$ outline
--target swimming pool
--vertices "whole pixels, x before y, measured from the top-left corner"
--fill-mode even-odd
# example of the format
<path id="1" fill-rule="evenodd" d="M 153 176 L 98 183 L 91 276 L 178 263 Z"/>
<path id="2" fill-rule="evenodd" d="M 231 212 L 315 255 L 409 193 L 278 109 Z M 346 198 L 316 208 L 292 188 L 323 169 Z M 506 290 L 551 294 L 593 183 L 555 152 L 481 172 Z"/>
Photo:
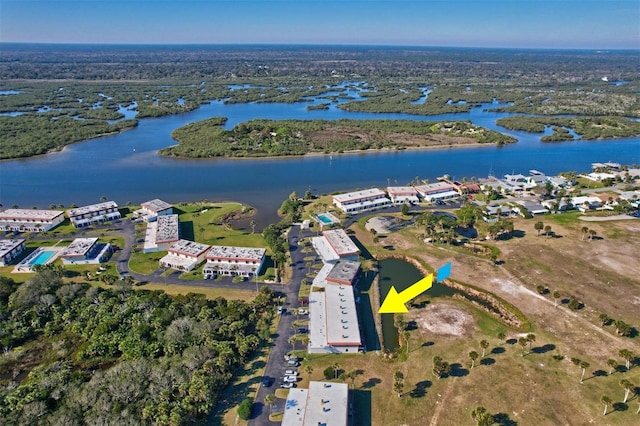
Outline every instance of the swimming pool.
<path id="1" fill-rule="evenodd" d="M 331 218 L 324 214 L 320 214 L 317 216 L 320 221 L 325 224 L 332 224 L 333 222 Z"/>
<path id="2" fill-rule="evenodd" d="M 338 224 L 341 222 L 340 221 L 337 217 L 332 214 L 328 212 L 323 212 L 325 213 L 320 213 L 316 215 L 316 221 L 317 221 L 323 225 L 329 225 Z"/>
<path id="3" fill-rule="evenodd" d="M 14 269 L 14 272 L 33 272 L 33 267 L 39 265 L 43 265 L 51 263 L 60 255 L 63 248 L 53 247 L 39 247 L 34 251 L 18 263 Z"/>
<path id="4" fill-rule="evenodd" d="M 44 250 L 39 253 L 32 259 L 28 262 L 28 264 L 33 265 L 41 265 L 46 263 L 53 255 L 57 253 L 56 251 L 44 251 Z"/>

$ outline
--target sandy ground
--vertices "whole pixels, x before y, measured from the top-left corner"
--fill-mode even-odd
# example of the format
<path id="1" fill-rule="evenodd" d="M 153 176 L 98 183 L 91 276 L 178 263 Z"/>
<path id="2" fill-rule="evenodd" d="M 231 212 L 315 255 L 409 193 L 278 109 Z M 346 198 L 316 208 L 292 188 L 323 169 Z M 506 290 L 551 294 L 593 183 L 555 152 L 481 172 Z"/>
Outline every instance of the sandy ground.
<path id="1" fill-rule="evenodd" d="M 409 321 L 416 321 L 419 330 L 439 335 L 462 337 L 471 335 L 474 327 L 475 321 L 471 314 L 457 308 L 443 303 L 431 304 L 428 309 L 410 311 L 405 318 Z"/>

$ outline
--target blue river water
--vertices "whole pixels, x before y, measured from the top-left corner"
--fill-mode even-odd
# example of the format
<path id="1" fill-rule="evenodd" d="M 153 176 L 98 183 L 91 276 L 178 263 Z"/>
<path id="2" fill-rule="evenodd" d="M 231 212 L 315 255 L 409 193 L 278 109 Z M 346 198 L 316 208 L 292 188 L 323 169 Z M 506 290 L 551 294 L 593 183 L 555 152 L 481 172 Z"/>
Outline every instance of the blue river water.
<path id="1" fill-rule="evenodd" d="M 0 162 L 0 202 L 6 207 L 16 205 L 25 208 L 36 206 L 46 209 L 50 204 L 79 205 L 97 202 L 104 196 L 122 205 L 128 202 L 139 203 L 156 197 L 171 202 L 203 200 L 237 200 L 256 207 L 260 213 L 258 225 L 267 223 L 275 218 L 275 209 L 293 190 L 301 194 L 308 190 L 318 194 L 376 186 L 403 185 L 416 177 L 433 179 L 446 173 L 455 178 L 497 176 L 513 172 L 527 173 L 532 168 L 551 174 L 570 170 L 588 171 L 592 162 L 614 161 L 626 164 L 640 163 L 640 138 L 554 143 L 541 143 L 539 134 L 507 131 L 494 123 L 497 119 L 511 114 L 485 111 L 498 103 L 475 107 L 468 113 L 427 116 L 345 112 L 332 103 L 328 110 L 306 110 L 307 105 L 329 101 L 320 98 L 308 103 L 278 104 L 269 103 L 231 104 L 215 101 L 189 113 L 141 120 L 136 128 L 119 134 L 70 145 L 61 152 L 38 157 Z M 516 136 L 518 143 L 502 147 L 482 146 L 411 151 L 391 151 L 265 159 L 219 159 L 193 160 L 165 158 L 156 154 L 159 149 L 175 144 L 169 135 L 173 130 L 186 124 L 215 116 L 228 117 L 227 127 L 256 118 L 279 119 L 407 119 L 433 121 L 440 120 L 470 120 L 475 124 Z"/>

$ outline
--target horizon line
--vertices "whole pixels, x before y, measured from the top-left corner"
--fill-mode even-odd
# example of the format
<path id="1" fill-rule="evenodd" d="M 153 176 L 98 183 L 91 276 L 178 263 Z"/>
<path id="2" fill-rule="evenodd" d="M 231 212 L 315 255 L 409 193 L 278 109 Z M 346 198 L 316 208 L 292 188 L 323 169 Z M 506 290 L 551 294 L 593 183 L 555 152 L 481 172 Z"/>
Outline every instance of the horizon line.
<path id="1" fill-rule="evenodd" d="M 618 51 L 640 51 L 640 47 L 635 48 L 631 47 L 618 47 L 614 48 L 594 47 L 525 47 L 503 46 L 480 46 L 458 45 L 432 45 L 410 44 L 362 43 L 298 43 L 276 42 L 181 42 L 174 43 L 170 42 L 163 43 L 147 42 L 64 42 L 32 41 L 0 41 L 0 45 L 7 45 L 9 44 L 20 45 L 77 46 L 154 46 L 158 47 L 165 46 L 258 46 L 299 47 L 316 47 L 329 46 L 352 47 L 423 48 L 439 49 L 443 48 L 450 49 L 489 49 L 512 50 L 537 50 L 560 51 L 593 51 L 597 52 Z"/>

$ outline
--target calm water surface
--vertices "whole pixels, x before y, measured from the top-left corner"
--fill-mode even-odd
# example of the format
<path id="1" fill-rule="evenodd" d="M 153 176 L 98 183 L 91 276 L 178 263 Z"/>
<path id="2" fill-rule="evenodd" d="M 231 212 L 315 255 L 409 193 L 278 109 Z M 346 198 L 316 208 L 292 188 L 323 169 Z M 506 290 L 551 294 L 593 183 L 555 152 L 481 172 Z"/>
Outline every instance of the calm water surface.
<path id="1" fill-rule="evenodd" d="M 587 171 L 593 161 L 615 161 L 625 164 L 640 163 L 640 138 L 600 141 L 580 141 L 551 144 L 540 143 L 540 135 L 506 131 L 495 124 L 496 119 L 512 114 L 489 112 L 483 110 L 496 104 L 475 108 L 468 113 L 424 117 L 404 114 L 349 113 L 336 108 L 335 103 L 327 110 L 306 111 L 307 103 L 283 104 L 227 104 L 215 101 L 189 113 L 158 118 L 140 120 L 138 127 L 120 134 L 71 145 L 62 152 L 29 159 L 4 161 L 0 163 L 0 202 L 5 206 L 46 207 L 51 204 L 78 205 L 97 202 L 102 195 L 123 205 L 127 202 L 139 203 L 157 197 L 170 202 L 202 200 L 236 200 L 252 205 L 259 210 L 259 226 L 276 219 L 275 209 L 290 192 L 296 191 L 300 194 L 309 189 L 316 194 L 391 184 L 405 184 L 417 176 L 432 179 L 446 173 L 456 177 L 485 177 L 491 173 L 498 176 L 515 171 L 525 173 L 532 168 L 551 174 L 570 170 Z M 216 116 L 228 117 L 228 129 L 243 121 L 259 118 L 278 119 L 366 119 L 469 120 L 478 125 L 501 131 L 519 138 L 518 143 L 503 147 L 485 146 L 437 150 L 381 152 L 274 159 L 243 159 L 184 160 L 160 157 L 156 150 L 175 144 L 170 135 L 171 131 L 188 123 Z M 357 90 L 350 90 L 350 95 L 357 96 Z M 327 102 L 320 98 L 312 102 Z"/>

